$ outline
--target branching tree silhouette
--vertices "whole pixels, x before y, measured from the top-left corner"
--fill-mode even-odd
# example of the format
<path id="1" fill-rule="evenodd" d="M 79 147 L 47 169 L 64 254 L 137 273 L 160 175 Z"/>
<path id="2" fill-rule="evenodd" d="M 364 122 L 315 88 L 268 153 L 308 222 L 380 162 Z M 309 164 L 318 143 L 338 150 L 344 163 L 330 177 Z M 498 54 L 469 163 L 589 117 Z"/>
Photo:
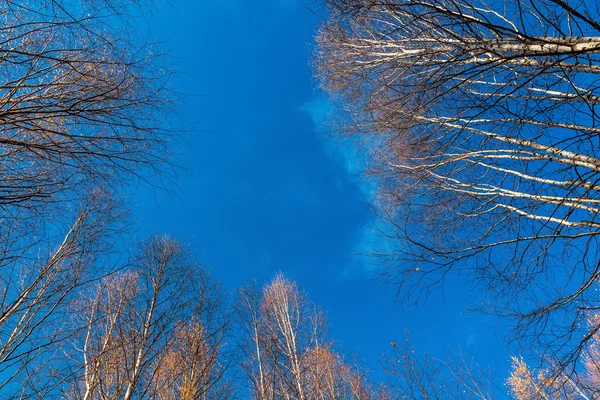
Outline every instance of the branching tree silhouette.
<path id="1" fill-rule="evenodd" d="M 71 331 L 67 327 L 65 321 L 69 318 L 68 305 L 76 295 L 75 289 L 84 286 L 94 275 L 92 264 L 103 261 L 103 256 L 112 246 L 115 222 L 120 220 L 118 204 L 105 194 L 96 192 L 82 206 L 77 208 L 69 215 L 63 215 L 63 223 L 57 226 L 29 229 L 27 223 L 17 222 L 5 231 L 1 240 L 2 256 L 0 283 L 0 372 L 3 378 L 0 382 L 0 392 L 7 398 L 15 395 L 13 381 L 31 381 L 36 379 L 34 371 L 39 365 L 38 358 L 46 360 L 46 355 L 54 353 L 58 345 L 69 337 Z M 50 236 L 37 238 L 37 234 Z"/>
<path id="2" fill-rule="evenodd" d="M 19 388 L 12 384 L 15 380 L 33 382 L 32 370 L 35 360 L 66 338 L 62 328 L 66 307 L 81 286 L 95 276 L 92 267 L 100 256 L 111 247 L 107 238 L 114 234 L 121 213 L 112 193 L 124 183 L 135 178 L 144 179 L 149 169 L 159 173 L 169 156 L 169 144 L 176 134 L 166 123 L 172 113 L 168 85 L 169 69 L 159 47 L 142 41 L 128 18 L 135 2 L 112 0 L 85 1 L 55 0 L 17 1 L 7 0 L 0 4 L 0 370 L 0 392 L 3 398 Z"/>
<path id="3" fill-rule="evenodd" d="M 358 368 L 348 365 L 339 354 L 335 353 L 325 334 L 324 316 L 298 287 L 296 283 L 279 274 L 269 284 L 259 287 L 254 281 L 240 290 L 237 308 L 242 328 L 243 341 L 242 350 L 243 356 L 242 365 L 251 385 L 253 398 L 266 400 L 287 399 L 307 400 L 312 399 L 378 399 L 365 373 Z"/>
<path id="4" fill-rule="evenodd" d="M 3 183 L 0 188 L 0 205 L 28 206 L 56 201 L 58 194 L 84 184 L 115 182 L 117 177 L 136 171 L 139 164 L 152 165 L 168 156 L 167 140 L 172 135 L 161 121 L 164 115 L 174 111 L 168 108 L 166 83 L 169 75 L 160 58 L 160 48 L 145 44 L 136 44 L 122 13 L 126 9 L 116 1 L 98 1 L 79 6 L 68 1 L 39 0 L 32 4 L 9 1 L 0 6 L 0 16 L 2 20 L 0 50 L 0 117 L 2 156 L 0 174 Z"/>
<path id="5" fill-rule="evenodd" d="M 522 357 L 513 357 L 511 373 L 506 383 L 510 391 L 511 397 L 517 400 L 542 399 L 562 399 L 566 400 L 575 399 L 595 399 L 600 389 L 600 336 L 595 328 L 600 321 L 600 316 L 597 312 L 589 316 L 587 324 L 592 330 L 591 336 L 586 342 L 582 352 L 583 356 L 572 371 L 565 371 L 562 365 L 562 360 L 556 360 L 542 355 L 542 360 L 535 360 L 539 366 L 532 369 Z"/>
<path id="6" fill-rule="evenodd" d="M 470 358 L 459 350 L 445 359 L 436 358 L 428 354 L 417 354 L 406 338 L 403 342 L 392 342 L 392 350 L 383 355 L 382 365 L 387 379 L 383 399 L 409 399 L 413 400 L 422 399 L 440 400 L 445 399 L 468 400 L 492 400 L 498 397 L 498 394 L 504 392 L 504 388 L 500 388 L 494 385 L 494 378 L 491 371 L 479 368 Z"/>
<path id="7" fill-rule="evenodd" d="M 76 315 L 77 326 L 83 326 L 73 338 L 73 343 L 63 347 L 68 356 L 58 374 L 60 383 L 56 385 L 61 398 L 82 399 L 138 399 L 142 398 L 163 399 L 229 399 L 233 394 L 225 372 L 234 362 L 226 357 L 225 348 L 231 322 L 219 283 L 210 278 L 206 270 L 195 262 L 179 242 L 167 236 L 155 236 L 141 244 L 136 260 L 130 268 L 106 277 L 87 295 L 83 295 L 71 312 Z M 53 395 L 57 390 L 51 387 L 45 397 Z"/>
<path id="8" fill-rule="evenodd" d="M 600 274 L 599 119 L 600 28 L 598 8 L 592 3 L 549 0 L 483 2 L 464 0 L 327 0 L 330 16 L 317 35 L 316 68 L 324 86 L 345 111 L 341 128 L 347 134 L 360 134 L 364 145 L 374 156 L 369 168 L 378 181 L 380 213 L 390 222 L 389 239 L 386 273 L 389 280 L 400 285 L 407 299 L 441 284 L 450 271 L 465 275 L 484 291 L 492 309 L 518 318 L 520 333 L 531 332 L 554 354 L 566 351 L 576 359 L 588 334 L 575 333 L 589 327 L 583 322 L 599 305 L 595 285 Z"/>

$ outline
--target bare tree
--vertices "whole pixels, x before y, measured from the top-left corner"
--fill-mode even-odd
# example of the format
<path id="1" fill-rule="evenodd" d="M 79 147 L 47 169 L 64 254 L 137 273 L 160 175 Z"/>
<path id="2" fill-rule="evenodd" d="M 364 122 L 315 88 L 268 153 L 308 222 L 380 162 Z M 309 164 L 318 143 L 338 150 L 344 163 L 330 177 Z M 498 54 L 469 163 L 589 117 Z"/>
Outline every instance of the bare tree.
<path id="1" fill-rule="evenodd" d="M 597 399 L 600 392 L 600 335 L 595 329 L 598 324 L 600 317 L 599 313 L 590 314 L 587 324 L 594 332 L 590 338 L 585 341 L 585 345 L 581 351 L 583 356 L 571 370 L 565 370 L 562 359 L 554 359 L 542 354 L 537 368 L 530 368 L 522 357 L 513 357 L 511 373 L 506 382 L 513 398 L 518 400 L 541 399 L 563 399 L 567 400 L 574 399 L 588 400 Z"/>
<path id="2" fill-rule="evenodd" d="M 211 280 L 204 269 L 188 257 L 187 253 L 180 243 L 166 236 L 156 236 L 141 245 L 139 257 L 131 268 L 111 275 L 102 280 L 90 294 L 82 299 L 76 312 L 84 326 L 71 345 L 63 348 L 70 364 L 62 368 L 62 381 L 59 385 L 60 396 L 75 399 L 135 399 L 142 398 L 165 399 L 227 399 L 232 395 L 225 373 L 231 361 L 224 357 L 230 319 L 226 317 L 220 285 Z"/>
<path id="3" fill-rule="evenodd" d="M 560 373 L 558 377 L 554 376 L 553 372 L 545 370 L 532 371 L 521 358 L 513 358 L 511 375 L 507 381 L 507 385 L 510 390 L 512 398 L 519 400 L 531 400 L 535 399 L 552 400 L 557 400 L 592 399 L 591 394 L 586 392 L 572 377 Z"/>
<path id="4" fill-rule="evenodd" d="M 309 371 L 307 378 L 307 391 L 311 394 L 309 398 L 324 400 L 350 399 L 357 400 L 380 399 L 373 390 L 373 386 L 368 379 L 367 374 L 359 368 L 348 364 L 344 361 L 342 356 L 333 351 L 330 346 L 323 345 L 310 350 L 307 355 L 305 360 L 307 372 Z"/>
<path id="5" fill-rule="evenodd" d="M 91 267 L 94 262 L 102 262 L 103 256 L 111 247 L 110 240 L 115 233 L 113 228 L 120 217 L 116 203 L 105 194 L 96 192 L 78 209 L 73 210 L 70 223 L 31 231 L 31 235 L 48 235 L 48 238 L 41 237 L 23 240 L 21 227 L 13 225 L 2 241 L 2 273 L 0 279 L 0 370 L 2 377 L 0 388 L 3 397 L 16 396 L 15 384 L 27 378 L 30 382 L 34 377 L 27 377 L 34 362 L 39 363 L 58 346 L 70 336 L 65 323 L 66 306 L 75 298 L 77 289 L 83 287 L 95 274 Z"/>
<path id="6" fill-rule="evenodd" d="M 364 145 L 374 155 L 370 169 L 378 181 L 380 213 L 392 224 L 384 233 L 390 238 L 386 274 L 390 281 L 404 286 L 407 297 L 440 285 L 448 272 L 460 272 L 485 292 L 493 310 L 518 318 L 520 331 L 531 331 L 554 355 L 568 351 L 571 358 L 578 356 L 580 346 L 572 347 L 587 315 L 599 306 L 594 288 L 600 273 L 599 220 L 598 92 L 600 65 L 599 10 L 593 3 L 550 0 L 486 2 L 463 0 L 331 0 L 326 2 L 332 15 L 319 31 L 316 66 L 324 86 L 345 109 L 342 128 L 348 134 L 361 134 Z"/>
<path id="7" fill-rule="evenodd" d="M 103 258 L 114 245 L 107 238 L 115 234 L 117 221 L 123 216 L 117 203 L 109 194 L 133 177 L 144 179 L 143 167 L 159 170 L 161 162 L 169 157 L 169 140 L 176 133 L 165 123 L 171 113 L 167 83 L 170 73 L 161 49 L 143 41 L 136 33 L 129 19 L 134 2 L 117 0 L 94 0 L 82 2 L 67 0 L 39 0 L 26 2 L 7 0 L 0 4 L 0 191 L 0 397 L 7 398 L 20 389 L 14 381 L 25 382 L 22 397 L 31 391 L 41 398 L 48 388 L 42 377 L 48 357 L 71 332 L 66 327 L 68 303 L 92 280 L 105 273 L 111 260 Z"/>
<path id="8" fill-rule="evenodd" d="M 134 43 L 132 28 L 126 22 L 126 2 L 115 0 L 72 2 L 68 0 L 40 0 L 26 3 L 9 0 L 0 5 L 1 32 L 0 49 L 0 116 L 2 157 L 0 167 L 0 204 L 4 209 L 9 205 L 24 207 L 42 206 L 58 201 L 66 190 L 71 194 L 79 186 L 115 184 L 124 172 L 130 176 L 141 165 L 155 165 L 169 155 L 167 138 L 173 134 L 162 121 L 164 113 L 174 113 L 168 106 L 168 66 L 160 59 L 161 49 L 142 42 Z"/>
<path id="9" fill-rule="evenodd" d="M 242 361 L 242 366 L 250 382 L 252 393 L 254 398 L 262 400 L 274 400 L 274 386 L 272 380 L 273 374 L 268 373 L 267 364 L 269 359 L 264 345 L 271 345 L 263 339 L 265 339 L 262 333 L 262 326 L 260 312 L 261 297 L 260 292 L 260 288 L 255 280 L 243 287 L 239 290 L 236 310 L 239 317 L 241 329 L 241 336 L 246 338 L 241 347 L 244 357 Z"/>
<path id="10" fill-rule="evenodd" d="M 385 398 L 406 399 L 425 399 L 430 400 L 441 399 L 454 399 L 493 400 L 500 391 L 494 386 L 493 377 L 488 370 L 482 370 L 462 352 L 455 353 L 443 360 L 427 354 L 423 355 L 417 354 L 406 338 L 402 343 L 391 342 L 393 350 L 383 357 L 383 365 L 387 378 L 384 394 Z"/>
<path id="11" fill-rule="evenodd" d="M 372 389 L 364 373 L 358 368 L 350 366 L 344 362 L 342 357 L 331 350 L 331 346 L 325 336 L 324 316 L 306 297 L 298 288 L 296 283 L 279 274 L 260 290 L 255 283 L 247 286 L 240 291 L 238 310 L 242 318 L 243 332 L 245 339 L 242 349 L 245 356 L 243 367 L 251 382 L 253 398 L 263 400 L 288 399 L 320 400 L 349 399 L 374 399 Z"/>
<path id="12" fill-rule="evenodd" d="M 241 291 L 240 308 L 247 322 L 245 328 L 250 335 L 249 345 L 246 354 L 247 358 L 245 367 L 253 386 L 254 397 L 258 399 L 307 399 L 307 383 L 303 359 L 305 350 L 317 345 L 318 337 L 322 332 L 322 326 L 317 325 L 322 321 L 318 314 L 310 314 L 313 310 L 295 284 L 278 274 L 268 286 L 267 285 L 258 292 L 256 287 L 248 287 Z"/>

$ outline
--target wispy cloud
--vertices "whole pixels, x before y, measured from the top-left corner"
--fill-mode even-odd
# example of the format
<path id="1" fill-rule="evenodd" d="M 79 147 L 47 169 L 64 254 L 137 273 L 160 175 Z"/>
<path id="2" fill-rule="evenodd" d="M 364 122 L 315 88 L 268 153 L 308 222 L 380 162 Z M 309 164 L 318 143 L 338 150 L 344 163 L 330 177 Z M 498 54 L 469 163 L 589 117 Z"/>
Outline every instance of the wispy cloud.
<path id="1" fill-rule="evenodd" d="M 332 112 L 333 108 L 333 104 L 329 100 L 321 96 L 317 96 L 298 107 L 298 110 L 307 113 L 317 128 L 322 128 L 327 121 Z"/>
<path id="2" fill-rule="evenodd" d="M 315 127 L 315 131 L 319 136 L 326 152 L 328 156 L 341 165 L 351 178 L 359 187 L 364 195 L 370 195 L 374 189 L 372 183 L 366 181 L 363 177 L 363 173 L 367 163 L 368 157 L 365 151 L 360 148 L 354 139 L 334 136 L 330 135 L 328 129 L 335 114 L 335 105 L 323 96 L 317 96 L 300 106 L 298 110 L 307 114 L 312 121 Z"/>
<path id="3" fill-rule="evenodd" d="M 368 154 L 354 139 L 330 135 L 328 131 L 328 127 L 335 116 L 335 105 L 323 96 L 316 96 L 299 107 L 298 110 L 307 114 L 314 124 L 314 128 L 323 146 L 323 150 L 328 156 L 342 167 L 350 181 L 356 185 L 365 200 L 365 208 L 373 202 L 377 187 L 373 182 L 365 178 L 364 174 L 368 160 Z M 377 261 L 369 256 L 379 249 L 380 241 L 380 231 L 384 230 L 383 224 L 372 217 L 361 227 L 356 230 L 349 240 L 349 252 L 356 256 L 355 261 L 347 265 L 340 272 L 340 279 L 351 279 L 364 278 L 371 275 L 377 267 Z"/>

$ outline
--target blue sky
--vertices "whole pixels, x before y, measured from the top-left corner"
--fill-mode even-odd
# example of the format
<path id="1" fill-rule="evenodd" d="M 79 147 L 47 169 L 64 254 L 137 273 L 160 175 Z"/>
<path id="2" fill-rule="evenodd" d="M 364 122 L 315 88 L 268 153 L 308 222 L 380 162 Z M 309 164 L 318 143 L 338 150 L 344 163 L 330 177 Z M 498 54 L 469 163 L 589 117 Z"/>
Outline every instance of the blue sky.
<path id="1" fill-rule="evenodd" d="M 190 94 L 182 110 L 185 119 L 203 131 L 191 134 L 182 155 L 191 172 L 180 178 L 182 187 L 175 196 L 144 190 L 135 197 L 135 210 L 142 232 L 170 232 L 190 243 L 194 252 L 231 291 L 249 277 L 267 280 L 280 270 L 300 284 L 313 300 L 328 312 L 331 335 L 343 350 L 362 359 L 376 372 L 380 353 L 389 350 L 391 341 L 401 339 L 408 328 L 415 350 L 443 356 L 445 351 L 459 346 L 477 354 L 478 363 L 494 365 L 502 377 L 507 375 L 509 354 L 502 344 L 503 334 L 494 327 L 494 319 L 464 312 L 469 298 L 468 287 L 450 281 L 443 292 L 435 293 L 423 306 L 403 309 L 394 306 L 394 290 L 375 279 L 373 260 L 353 254 L 372 246 L 374 219 L 365 200 L 369 197 L 370 185 L 360 179 L 360 161 L 364 157 L 347 144 L 331 141 L 315 123 L 328 106 L 327 101 L 316 89 L 309 62 L 313 35 L 320 18 L 298 0 L 224 1 L 176 0 L 173 5 L 163 4 L 148 21 L 154 38 L 168 42 L 180 73 L 173 83 L 175 91 Z"/>

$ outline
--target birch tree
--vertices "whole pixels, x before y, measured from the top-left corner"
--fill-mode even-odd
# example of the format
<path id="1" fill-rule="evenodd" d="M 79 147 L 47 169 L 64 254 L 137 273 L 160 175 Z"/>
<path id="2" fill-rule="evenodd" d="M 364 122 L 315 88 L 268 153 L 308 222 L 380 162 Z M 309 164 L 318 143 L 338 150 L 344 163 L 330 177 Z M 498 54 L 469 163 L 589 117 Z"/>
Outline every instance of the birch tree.
<path id="1" fill-rule="evenodd" d="M 128 2 L 113 0 L 74 2 L 67 0 L 38 0 L 26 2 L 7 0 L 0 5 L 0 126 L 2 130 L 0 137 L 1 154 L 0 175 L 3 183 L 0 189 L 0 206 L 40 207 L 58 201 L 65 192 L 72 194 L 77 187 L 111 183 L 116 184 L 120 176 L 142 174 L 139 165 L 155 166 L 168 155 L 168 138 L 174 135 L 161 120 L 175 111 L 168 108 L 167 93 L 168 66 L 162 61 L 160 48 L 142 42 L 134 43 L 135 29 L 127 21 Z"/>
<path id="2" fill-rule="evenodd" d="M 509 377 L 506 382 L 512 397 L 517 400 L 543 399 L 552 400 L 583 400 L 596 399 L 600 389 L 600 335 L 596 328 L 600 319 L 598 312 L 590 315 L 586 325 L 592 329 L 591 337 L 585 343 L 581 351 L 582 356 L 578 363 L 567 370 L 564 365 L 564 360 L 549 357 L 542 355 L 541 360 L 537 360 L 537 368 L 532 368 L 528 365 L 523 357 L 512 357 L 512 366 Z"/>
<path id="3" fill-rule="evenodd" d="M 326 337 L 323 315 L 298 287 L 296 283 L 279 274 L 269 283 L 260 289 L 255 283 L 243 288 L 240 292 L 238 305 L 245 339 L 242 348 L 244 354 L 243 367 L 251 383 L 252 398 L 263 400 L 296 399 L 312 400 L 357 399 L 371 399 L 376 398 L 364 372 L 347 364 L 342 357 L 331 349 L 331 344 Z"/>
<path id="4" fill-rule="evenodd" d="M 160 70 L 160 50 L 133 44 L 131 28 L 124 24 L 126 15 L 115 14 L 124 7 L 117 1 L 84 2 L 83 6 L 67 1 L 38 0 L 32 3 L 5 1 L 0 7 L 1 30 L 0 55 L 0 123 L 3 132 L 0 141 L 3 150 L 0 174 L 4 183 L 0 189 L 0 204 L 24 206 L 44 205 L 56 201 L 59 194 L 91 182 L 106 183 L 106 177 L 116 184 L 116 177 L 136 171 L 139 165 L 156 165 L 167 153 L 155 151 L 158 142 L 166 146 L 167 130 L 161 121 L 161 113 L 173 112 L 165 107 L 167 69 Z"/>
<path id="5" fill-rule="evenodd" d="M 498 1 L 486 2 L 463 0 L 396 0 L 384 2 L 373 0 L 326 0 L 330 15 L 317 34 L 316 68 L 323 86 L 344 109 L 340 129 L 347 134 L 356 134 L 373 157 L 368 167 L 377 181 L 377 201 L 381 215 L 390 223 L 384 234 L 388 237 L 385 272 L 389 280 L 398 285 L 406 300 L 416 300 L 423 291 L 440 286 L 448 273 L 457 273 L 484 291 L 488 310 L 518 318 L 519 337 L 536 338 L 554 354 L 578 355 L 574 337 L 587 338 L 585 319 L 599 306 L 595 286 L 600 273 L 599 220 L 598 90 L 600 67 L 600 30 L 598 10 L 593 3 L 556 0 Z"/>
<path id="6" fill-rule="evenodd" d="M 79 291 L 106 271 L 109 260 L 104 267 L 101 260 L 112 247 L 109 237 L 116 241 L 117 222 L 123 215 L 113 193 L 121 188 L 123 183 L 144 179 L 149 170 L 167 172 L 159 165 L 168 158 L 169 142 L 175 135 L 166 122 L 171 111 L 167 84 L 169 67 L 159 48 L 143 41 L 130 17 L 134 2 L 115 0 L 80 1 L 63 0 L 7 1 L 0 2 L 0 349 L 0 396 L 7 399 L 18 388 L 15 381 L 24 382 L 24 392 L 34 390 L 40 398 L 48 387 L 33 374 L 31 367 L 43 371 L 47 356 L 58 348 L 71 332 L 64 331 L 67 307 Z"/>
<path id="7" fill-rule="evenodd" d="M 225 399 L 232 395 L 225 373 L 231 361 L 225 358 L 225 347 L 230 321 L 226 316 L 220 285 L 212 281 L 203 269 L 192 260 L 179 242 L 166 236 L 155 236 L 140 246 L 139 257 L 130 269 L 108 276 L 87 296 L 82 299 L 76 312 L 84 328 L 70 348 L 64 350 L 72 361 L 66 371 L 70 371 L 60 388 L 60 396 L 75 399 L 138 399 L 142 398 L 163 399 Z"/>
<path id="8" fill-rule="evenodd" d="M 36 386 L 36 390 L 43 391 L 47 389 L 45 382 L 36 382 L 37 376 L 32 371 L 45 362 L 69 337 L 72 331 L 68 328 L 68 305 L 74 301 L 77 292 L 97 275 L 91 265 L 105 261 L 104 255 L 112 246 L 110 241 L 115 233 L 115 224 L 120 218 L 117 205 L 108 195 L 96 192 L 82 205 L 63 217 L 63 224 L 29 229 L 27 221 L 13 222 L 2 240 L 2 259 L 0 281 L 0 370 L 1 375 L 0 392 L 5 398 L 20 397 Z M 33 236 L 23 241 L 23 229 Z M 18 383 L 23 383 L 23 390 L 18 389 Z"/>
<path id="9" fill-rule="evenodd" d="M 492 400 L 498 397 L 499 393 L 504 392 L 504 388 L 495 387 L 493 374 L 486 370 L 479 367 L 460 350 L 444 359 L 436 358 L 429 354 L 417 354 L 406 338 L 403 342 L 391 342 L 392 350 L 384 355 L 382 364 L 387 379 L 382 398 L 415 400 L 419 399 L 438 400 L 454 399 L 459 400 Z"/>

